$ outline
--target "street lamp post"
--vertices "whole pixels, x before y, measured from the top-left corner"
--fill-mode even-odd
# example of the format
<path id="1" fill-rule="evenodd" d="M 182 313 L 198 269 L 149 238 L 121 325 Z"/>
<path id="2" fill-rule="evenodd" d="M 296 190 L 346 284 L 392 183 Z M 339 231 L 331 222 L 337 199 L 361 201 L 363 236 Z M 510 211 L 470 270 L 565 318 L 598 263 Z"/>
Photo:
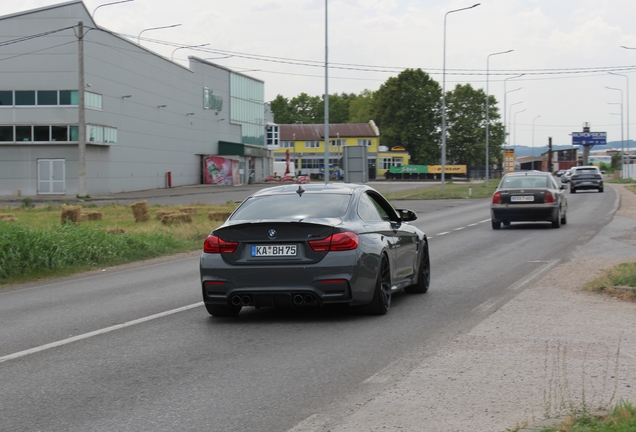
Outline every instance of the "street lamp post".
<path id="1" fill-rule="evenodd" d="M 629 106 L 630 108 L 629 97 L 629 76 L 612 72 L 607 72 L 613 75 L 625 77 L 626 79 L 626 97 L 625 95 L 626 103 L 626 118 L 627 142 L 627 146 L 628 164 L 630 164 L 631 157 L 630 156 L 630 111 Z"/>
<path id="2" fill-rule="evenodd" d="M 446 25 L 447 17 L 449 14 L 474 8 L 481 4 L 477 3 L 469 7 L 466 7 L 449 11 L 444 15 L 443 38 L 443 74 L 442 97 L 442 135 L 441 180 L 441 193 L 444 194 L 445 173 L 446 155 L 446 99 L 445 95 L 446 61 Z"/>
<path id="3" fill-rule="evenodd" d="M 514 114 L 513 121 L 514 143 L 513 141 L 513 144 L 514 148 L 516 149 L 516 143 L 517 145 L 516 138 L 516 115 L 520 113 L 524 112 L 528 109 L 523 109 L 523 110 L 515 112 Z"/>
<path id="4" fill-rule="evenodd" d="M 519 104 L 523 103 L 523 101 L 518 101 L 520 102 L 517 102 L 513 104 L 511 104 L 508 111 L 509 111 L 509 117 L 511 117 L 512 107 Z M 513 123 L 514 125 L 514 122 Z"/>
<path id="5" fill-rule="evenodd" d="M 534 138 L 534 134 L 535 128 L 534 130 L 535 120 L 537 119 L 542 116 L 540 114 L 533 119 L 532 126 L 532 156 L 534 159 L 534 146 L 535 142 Z M 534 160 L 533 158 L 532 164 L 533 170 L 534 168 Z"/>
<path id="6" fill-rule="evenodd" d="M 164 26 L 149 28 L 143 29 L 138 35 L 138 46 L 140 43 L 140 38 L 141 34 L 147 31 L 162 29 L 171 28 L 181 26 L 181 24 L 176 24 L 172 25 Z"/>
<path id="7" fill-rule="evenodd" d="M 612 90 L 619 91 L 621 95 L 620 104 L 621 110 L 620 114 L 621 118 L 621 173 L 622 173 L 621 177 L 625 179 L 624 158 L 624 140 L 623 133 L 624 129 L 623 116 L 623 93 L 622 89 L 615 88 L 606 86 L 605 88 Z M 617 105 L 620 103 L 607 103 L 613 105 Z"/>
<path id="8" fill-rule="evenodd" d="M 509 53 L 514 50 L 507 50 L 507 51 L 492 53 L 487 56 L 486 83 L 486 147 L 486 154 L 485 161 L 486 165 L 485 170 L 486 182 L 486 186 L 488 186 L 489 180 L 489 60 L 491 56 L 499 55 Z"/>
<path id="9" fill-rule="evenodd" d="M 514 91 L 520 90 L 524 87 L 518 87 L 520 88 L 514 90 L 506 91 L 506 83 L 509 79 L 513 79 L 521 77 L 525 75 L 526 74 L 522 74 L 520 75 L 516 75 L 512 77 L 509 77 L 504 80 L 504 147 L 506 147 L 506 143 L 508 142 L 508 135 L 506 132 L 508 129 L 508 125 L 506 122 L 506 108 L 508 107 L 506 104 L 506 96 L 508 93 L 512 93 Z"/>
<path id="10" fill-rule="evenodd" d="M 203 47 L 209 45 L 209 43 L 204 44 L 190 46 L 186 46 L 178 47 L 175 49 L 173 51 L 171 55 L 171 60 L 175 61 L 174 60 L 174 53 L 178 50 L 180 49 L 191 48 Z"/>
<path id="11" fill-rule="evenodd" d="M 117 4 L 129 2 L 133 1 L 135 0 L 119 0 L 121 1 L 117 1 L 104 4 L 97 6 L 93 11 L 92 16 L 94 19 L 95 12 L 101 7 Z"/>

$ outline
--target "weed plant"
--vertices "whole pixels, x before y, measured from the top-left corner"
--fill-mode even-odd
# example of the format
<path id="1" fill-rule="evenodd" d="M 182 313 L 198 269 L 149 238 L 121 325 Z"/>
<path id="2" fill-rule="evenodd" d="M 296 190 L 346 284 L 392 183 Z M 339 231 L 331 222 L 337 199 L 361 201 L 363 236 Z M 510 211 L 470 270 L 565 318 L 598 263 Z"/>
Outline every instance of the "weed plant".
<path id="1" fill-rule="evenodd" d="M 559 426 L 546 429 L 543 432 L 631 432 L 636 431 L 636 410 L 630 401 L 621 400 L 616 406 L 605 415 L 583 412 L 569 417 Z"/>

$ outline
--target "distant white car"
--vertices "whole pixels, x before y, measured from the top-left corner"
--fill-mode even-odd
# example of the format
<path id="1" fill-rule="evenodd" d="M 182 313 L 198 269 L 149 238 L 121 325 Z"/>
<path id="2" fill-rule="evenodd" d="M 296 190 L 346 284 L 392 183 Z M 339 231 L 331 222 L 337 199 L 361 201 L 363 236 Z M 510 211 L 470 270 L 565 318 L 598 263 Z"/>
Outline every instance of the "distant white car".
<path id="1" fill-rule="evenodd" d="M 570 170 L 566 170 L 560 177 L 561 183 L 567 183 L 569 182 L 572 175 L 572 169 L 568 169 Z"/>

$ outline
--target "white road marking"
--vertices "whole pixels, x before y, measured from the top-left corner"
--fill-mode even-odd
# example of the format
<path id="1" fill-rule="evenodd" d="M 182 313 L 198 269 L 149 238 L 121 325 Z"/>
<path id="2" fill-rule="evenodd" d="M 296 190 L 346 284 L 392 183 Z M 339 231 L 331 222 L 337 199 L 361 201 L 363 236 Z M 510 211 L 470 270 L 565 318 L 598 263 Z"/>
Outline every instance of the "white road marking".
<path id="1" fill-rule="evenodd" d="M 449 234 L 449 232 L 444 232 L 436 234 L 439 236 L 443 236 L 444 235 Z"/>
<path id="2" fill-rule="evenodd" d="M 514 284 L 508 287 L 508 290 L 517 290 L 530 281 L 541 274 L 545 272 L 559 262 L 559 260 L 548 261 L 550 262 L 540 261 L 531 261 L 534 262 L 541 262 L 547 264 L 538 268 L 525 277 Z"/>
<path id="3" fill-rule="evenodd" d="M 53 348 L 62 346 L 74 342 L 107 333 L 127 327 L 167 316 L 184 311 L 197 307 L 202 306 L 203 302 L 198 303 L 163 312 L 120 324 L 115 325 L 91 332 L 79 335 L 58 341 L 43 345 L 1 357 L 0 358 L 0 363 L 43 351 Z"/>
<path id="4" fill-rule="evenodd" d="M 458 227 L 460 228 L 455 228 L 454 231 L 457 231 L 465 229 L 465 227 Z"/>

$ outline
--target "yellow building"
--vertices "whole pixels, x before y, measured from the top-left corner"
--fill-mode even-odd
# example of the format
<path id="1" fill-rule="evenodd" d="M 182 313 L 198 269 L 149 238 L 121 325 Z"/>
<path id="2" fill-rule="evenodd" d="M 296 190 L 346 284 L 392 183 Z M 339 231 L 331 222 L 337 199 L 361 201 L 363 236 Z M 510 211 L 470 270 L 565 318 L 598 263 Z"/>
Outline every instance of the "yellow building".
<path id="1" fill-rule="evenodd" d="M 274 162 L 284 162 L 289 152 L 290 162 L 294 163 L 296 174 L 308 175 L 316 177 L 324 173 L 325 144 L 324 139 L 324 124 L 278 124 L 279 134 L 278 148 L 274 147 Z M 343 148 L 347 146 L 367 146 L 368 153 L 369 179 L 375 179 L 378 173 L 379 152 L 379 130 L 372 120 L 367 123 L 347 124 L 329 124 L 329 163 L 332 174 L 340 175 L 339 167 L 343 167 L 340 161 L 343 156 Z"/>

